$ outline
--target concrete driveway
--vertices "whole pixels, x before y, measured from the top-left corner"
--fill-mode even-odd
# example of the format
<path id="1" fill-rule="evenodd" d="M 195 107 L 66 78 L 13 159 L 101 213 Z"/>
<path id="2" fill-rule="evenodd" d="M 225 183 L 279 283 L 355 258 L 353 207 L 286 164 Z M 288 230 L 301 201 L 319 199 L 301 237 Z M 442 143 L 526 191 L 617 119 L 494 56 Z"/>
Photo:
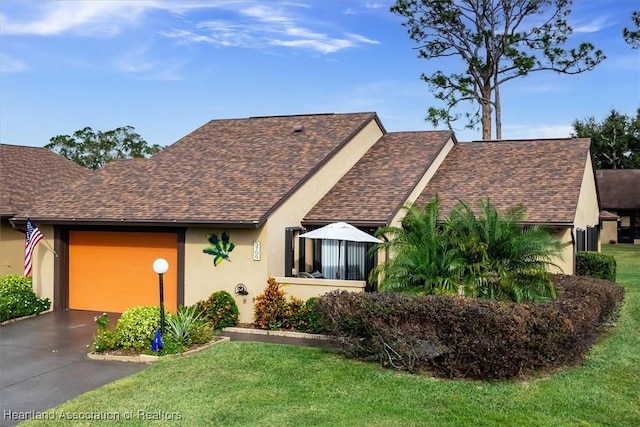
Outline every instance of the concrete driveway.
<path id="1" fill-rule="evenodd" d="M 11 426 L 20 422 L 20 418 L 33 411 L 37 413 L 56 406 L 81 394 L 128 375 L 145 369 L 148 365 L 140 363 L 94 361 L 86 358 L 87 348 L 92 342 L 96 327 L 94 317 L 102 313 L 83 311 L 64 311 L 49 313 L 5 325 L 0 327 L 0 426 Z M 116 316 L 110 316 L 112 324 Z"/>

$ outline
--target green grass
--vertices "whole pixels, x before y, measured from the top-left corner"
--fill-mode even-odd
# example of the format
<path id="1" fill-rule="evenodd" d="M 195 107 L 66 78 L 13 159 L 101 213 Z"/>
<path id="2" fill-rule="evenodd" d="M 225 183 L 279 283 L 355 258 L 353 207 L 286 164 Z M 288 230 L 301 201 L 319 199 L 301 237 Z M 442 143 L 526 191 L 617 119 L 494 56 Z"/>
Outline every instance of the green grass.
<path id="1" fill-rule="evenodd" d="M 583 366 L 531 381 L 499 381 L 493 382 L 445 380 L 384 370 L 376 365 L 347 360 L 329 351 L 321 349 L 239 342 L 218 345 L 189 357 L 162 361 L 139 373 L 92 391 L 55 408 L 56 414 L 114 413 L 121 418 L 118 422 L 78 421 L 67 425 L 147 425 L 149 420 L 137 419 L 138 411 L 171 419 L 172 413 L 179 414 L 180 420 L 155 421 L 153 425 L 226 426 L 301 426 L 316 425 L 339 426 L 623 426 L 639 425 L 640 418 L 640 246 L 606 245 L 602 251 L 615 255 L 618 263 L 618 281 L 626 287 L 626 298 L 614 333 L 594 347 Z M 29 421 L 24 425 L 52 425 L 50 421 Z M 124 420 L 131 413 L 134 420 Z"/>

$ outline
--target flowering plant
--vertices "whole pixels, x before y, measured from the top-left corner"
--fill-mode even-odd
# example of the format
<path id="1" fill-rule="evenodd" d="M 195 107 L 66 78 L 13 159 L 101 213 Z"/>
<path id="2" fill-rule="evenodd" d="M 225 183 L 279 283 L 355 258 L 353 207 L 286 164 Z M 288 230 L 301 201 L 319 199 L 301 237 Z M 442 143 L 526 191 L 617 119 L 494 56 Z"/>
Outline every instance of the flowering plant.
<path id="1" fill-rule="evenodd" d="M 94 318 L 95 321 L 98 326 L 99 329 L 104 329 L 108 326 L 109 322 L 109 319 L 107 313 L 103 313 L 103 314 Z"/>

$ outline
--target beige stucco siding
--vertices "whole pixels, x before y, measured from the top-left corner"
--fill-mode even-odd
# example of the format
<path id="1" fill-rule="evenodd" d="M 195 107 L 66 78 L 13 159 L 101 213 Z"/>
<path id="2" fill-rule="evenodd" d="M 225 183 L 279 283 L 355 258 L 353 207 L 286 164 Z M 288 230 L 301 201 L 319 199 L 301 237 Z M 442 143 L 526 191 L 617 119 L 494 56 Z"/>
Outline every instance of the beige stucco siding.
<path id="1" fill-rule="evenodd" d="M 185 236 L 185 266 L 184 289 L 184 302 L 187 306 L 209 297 L 213 292 L 226 291 L 234 296 L 241 314 L 240 322 L 251 322 L 253 314 L 253 299 L 265 289 L 268 280 L 267 265 L 269 256 L 264 243 L 266 239 L 266 233 L 264 227 L 257 229 L 228 229 L 229 235 L 229 241 L 235 244 L 235 248 L 229 253 L 229 261 L 223 260 L 218 266 L 213 265 L 214 256 L 202 252 L 209 244 L 206 235 L 214 233 L 220 237 L 224 229 L 212 229 L 198 228 L 188 229 Z M 243 284 L 249 293 L 246 299 L 235 295 L 235 288 L 238 283 Z M 261 242 L 260 260 L 254 260 L 254 242 Z"/>
<path id="2" fill-rule="evenodd" d="M 301 299 L 305 301 L 313 297 L 317 297 L 329 292 L 336 290 L 346 290 L 352 292 L 364 292 L 366 281 L 315 279 L 284 277 L 275 277 L 276 282 L 281 284 L 281 288 L 287 296 L 293 296 Z"/>
<path id="3" fill-rule="evenodd" d="M 563 247 L 561 258 L 557 258 L 553 261 L 558 267 L 551 267 L 550 270 L 553 273 L 567 274 L 571 275 L 574 274 L 574 243 L 573 230 L 570 228 L 562 228 L 553 234 L 561 240 Z"/>
<path id="4" fill-rule="evenodd" d="M 615 220 L 607 220 L 602 222 L 602 228 L 600 232 L 600 240 L 604 243 L 617 242 L 618 238 L 618 222 Z"/>
<path id="5" fill-rule="evenodd" d="M 7 275 L 22 275 L 24 268 L 24 260 L 25 234 L 21 232 L 14 230 L 8 220 L 3 220 L 0 224 L 0 277 Z"/>
<path id="6" fill-rule="evenodd" d="M 586 230 L 587 226 L 594 227 L 598 227 L 599 223 L 599 209 L 596 186 L 592 163 L 589 155 L 584 169 L 583 178 L 579 195 L 574 222 L 574 227 Z M 601 238 L 598 244 L 598 251 L 600 248 Z"/>

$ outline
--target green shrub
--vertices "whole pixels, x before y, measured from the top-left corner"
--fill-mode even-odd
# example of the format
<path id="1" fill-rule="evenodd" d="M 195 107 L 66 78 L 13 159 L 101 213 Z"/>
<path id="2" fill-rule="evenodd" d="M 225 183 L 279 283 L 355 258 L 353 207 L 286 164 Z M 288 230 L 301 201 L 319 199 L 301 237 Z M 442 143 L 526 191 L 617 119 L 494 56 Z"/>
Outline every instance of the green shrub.
<path id="1" fill-rule="evenodd" d="M 211 294 L 207 300 L 201 301 L 195 304 L 196 312 L 202 312 L 204 320 L 211 323 L 214 329 L 220 329 L 237 325 L 239 318 L 239 310 L 235 301 L 235 300 L 231 294 L 225 291 L 219 291 Z"/>
<path id="2" fill-rule="evenodd" d="M 306 310 L 305 303 L 303 300 L 294 296 L 290 296 L 289 300 L 287 303 L 281 328 L 286 329 L 300 330 L 303 319 L 304 314 Z"/>
<path id="3" fill-rule="evenodd" d="M 159 307 L 139 306 L 127 310 L 120 317 L 116 325 L 116 330 L 118 345 L 124 349 L 132 349 L 140 351 L 150 348 L 155 332 L 160 328 L 160 312 Z"/>
<path id="4" fill-rule="evenodd" d="M 319 302 L 320 318 L 326 331 L 337 337 L 343 351 L 347 356 L 368 360 L 378 360 L 383 366 L 412 372 L 427 371 L 445 377 L 488 379 L 512 378 L 527 375 L 542 369 L 553 369 L 580 363 L 596 340 L 598 327 L 618 309 L 624 297 L 623 288 L 611 282 L 591 278 L 571 276 L 553 276 L 554 283 L 558 290 L 558 299 L 541 303 L 520 303 L 447 296 L 420 296 L 388 292 L 375 294 L 336 291 L 322 296 Z"/>
<path id="5" fill-rule="evenodd" d="M 322 333 L 322 327 L 319 317 L 318 304 L 319 298 L 313 297 L 305 302 L 301 299 L 294 296 L 286 297 L 285 293 L 281 288 L 282 285 L 276 282 L 275 279 L 270 277 L 267 286 L 262 294 L 258 295 L 254 308 L 254 326 L 258 328 L 272 330 L 281 329 L 312 333 Z"/>
<path id="6" fill-rule="evenodd" d="M 302 332 L 313 333 L 317 334 L 323 332 L 322 327 L 320 322 L 319 303 L 319 298 L 313 297 L 307 300 L 301 313 L 299 323 L 297 328 Z"/>
<path id="7" fill-rule="evenodd" d="M 213 338 L 214 334 L 214 330 L 211 324 L 201 319 L 199 319 L 194 325 L 189 336 L 189 345 L 201 344 L 205 344 L 210 342 Z"/>
<path id="8" fill-rule="evenodd" d="M 119 348 L 117 335 L 115 331 L 109 328 L 110 321 L 107 314 L 103 312 L 103 314 L 94 318 L 97 325 L 97 329 L 91 349 L 96 352 L 101 353 Z"/>
<path id="9" fill-rule="evenodd" d="M 163 348 L 158 351 L 153 353 L 155 355 L 160 355 L 158 356 L 180 353 L 185 351 L 186 347 L 184 343 L 175 337 L 171 334 L 166 334 L 162 338 Z M 145 352 L 150 352 L 148 347 Z"/>
<path id="10" fill-rule="evenodd" d="M 590 276 L 615 282 L 616 278 L 616 262 L 613 256 L 596 252 L 577 252 L 576 257 L 576 274 L 580 276 Z"/>
<path id="11" fill-rule="evenodd" d="M 275 281 L 274 277 L 269 277 L 267 286 L 262 294 L 257 296 L 254 307 L 254 325 L 259 328 L 272 330 L 281 328 L 288 322 L 288 304 L 285 296 L 285 292 L 281 289 L 281 285 Z"/>
<path id="12" fill-rule="evenodd" d="M 51 301 L 47 298 L 40 299 L 35 294 L 32 287 L 32 279 L 23 276 L 13 275 L 8 275 L 0 279 L 0 322 L 15 318 L 36 314 L 46 311 L 50 308 Z"/>

